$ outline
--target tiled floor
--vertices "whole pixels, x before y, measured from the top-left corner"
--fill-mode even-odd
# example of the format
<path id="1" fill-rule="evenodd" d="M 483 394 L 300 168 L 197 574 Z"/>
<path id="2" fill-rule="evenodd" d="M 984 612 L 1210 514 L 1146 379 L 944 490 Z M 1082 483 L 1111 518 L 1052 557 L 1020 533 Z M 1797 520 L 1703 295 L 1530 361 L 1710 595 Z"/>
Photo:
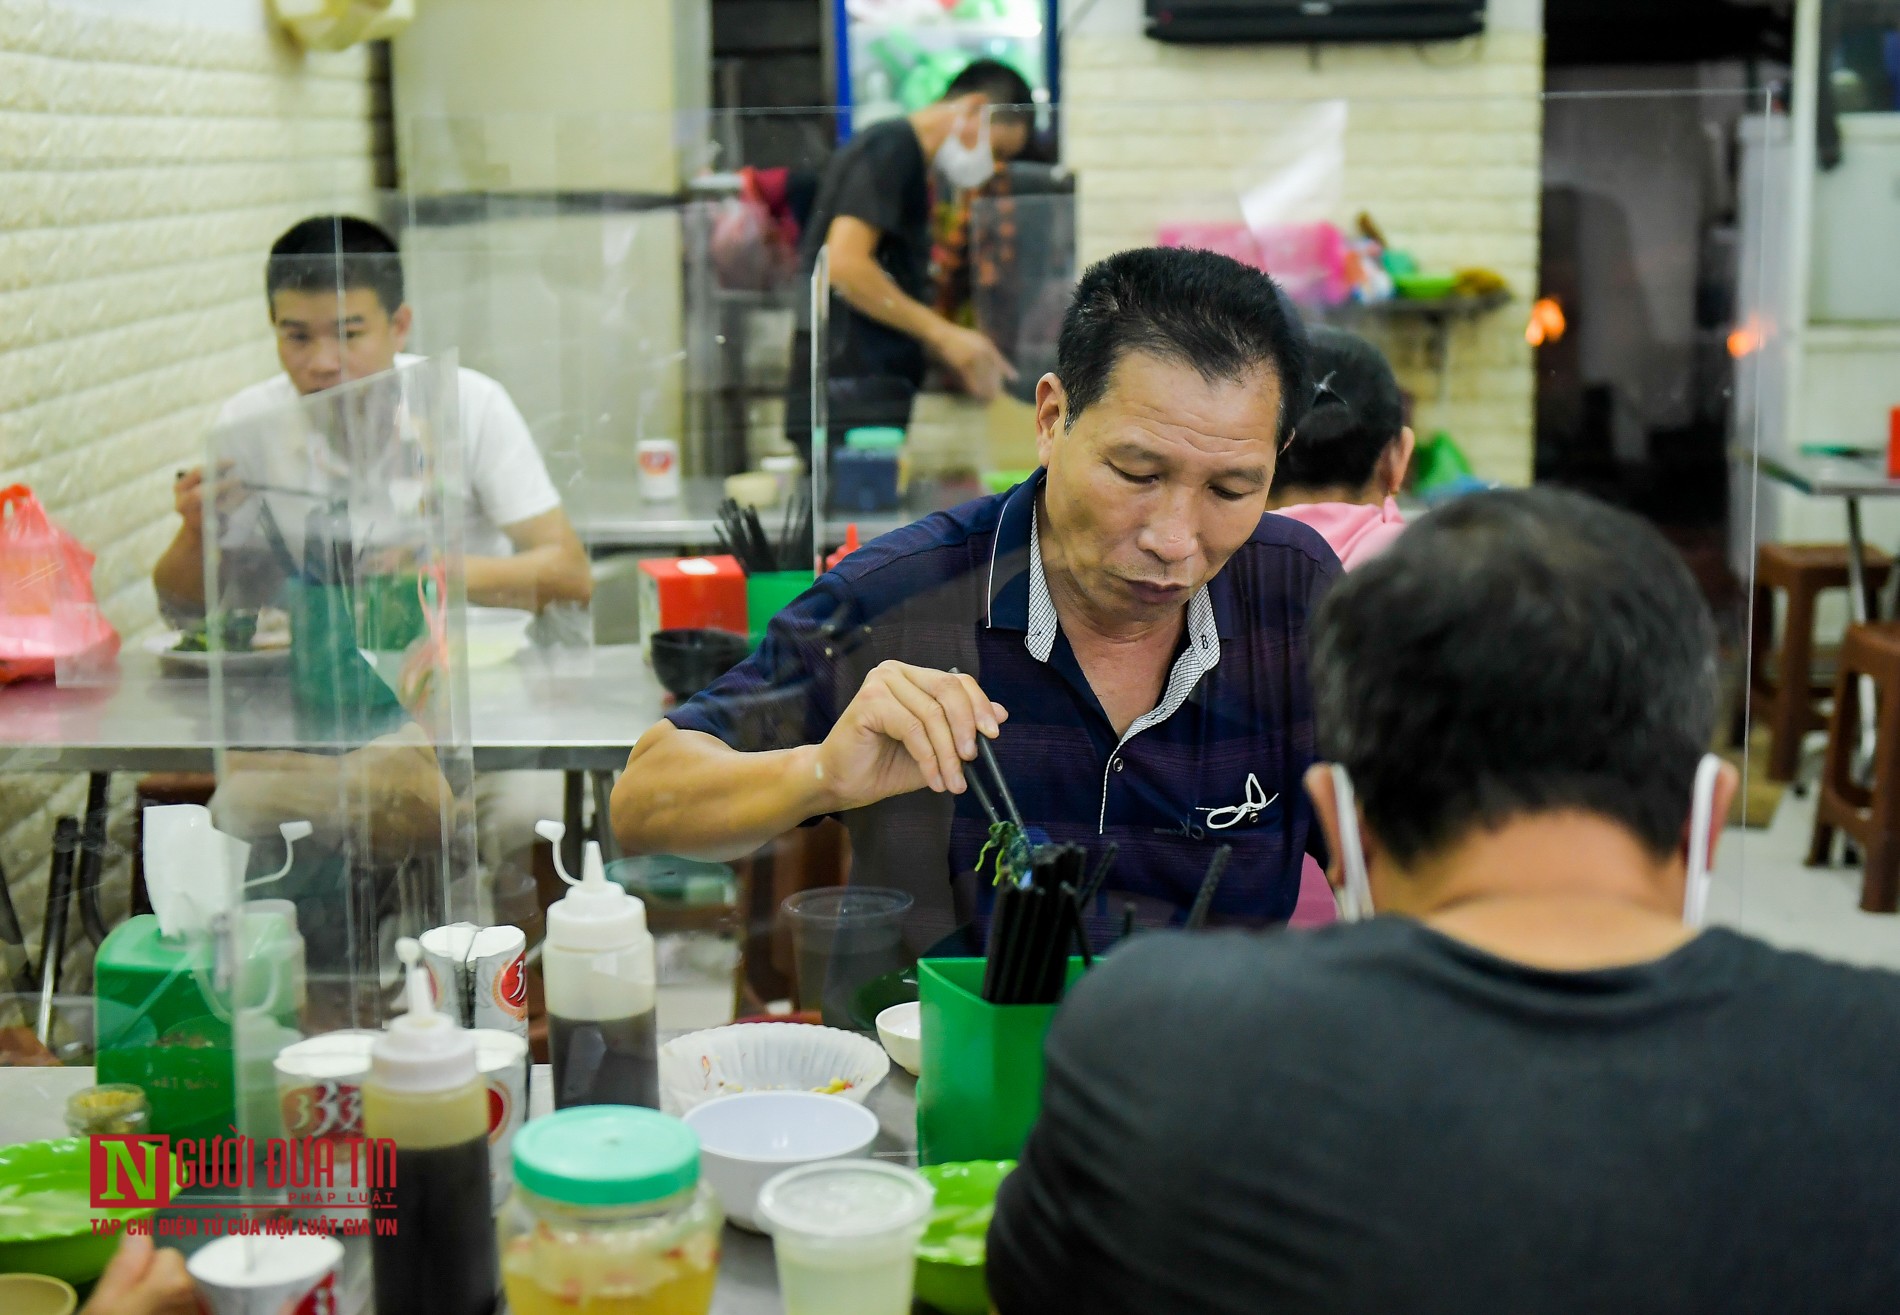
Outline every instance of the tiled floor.
<path id="1" fill-rule="evenodd" d="M 1857 909 L 1861 869 L 1838 864 L 1830 869 L 1812 869 L 1804 866 L 1816 795 L 1811 787 L 1804 799 L 1787 792 L 1770 828 L 1754 831 L 1732 828 L 1725 832 L 1716 856 L 1715 879 L 1710 905 L 1710 921 L 1730 925 L 1777 944 L 1851 962 L 1900 970 L 1900 915 L 1870 915 Z"/>

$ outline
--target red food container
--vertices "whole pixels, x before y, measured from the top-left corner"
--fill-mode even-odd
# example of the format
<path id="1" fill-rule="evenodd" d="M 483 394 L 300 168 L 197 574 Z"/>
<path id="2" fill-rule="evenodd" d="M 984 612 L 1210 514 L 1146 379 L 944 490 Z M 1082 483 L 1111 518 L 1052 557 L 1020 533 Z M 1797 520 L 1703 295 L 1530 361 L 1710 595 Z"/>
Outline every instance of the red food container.
<path id="1" fill-rule="evenodd" d="M 707 628 L 726 630 L 743 636 L 748 633 L 746 578 L 735 557 L 728 555 L 640 561 L 640 622 L 643 635 L 649 637 L 660 629 Z"/>
<path id="2" fill-rule="evenodd" d="M 1889 479 L 1900 479 L 1900 405 L 1890 409 L 1889 420 L 1889 433 L 1886 466 L 1886 472 Z"/>

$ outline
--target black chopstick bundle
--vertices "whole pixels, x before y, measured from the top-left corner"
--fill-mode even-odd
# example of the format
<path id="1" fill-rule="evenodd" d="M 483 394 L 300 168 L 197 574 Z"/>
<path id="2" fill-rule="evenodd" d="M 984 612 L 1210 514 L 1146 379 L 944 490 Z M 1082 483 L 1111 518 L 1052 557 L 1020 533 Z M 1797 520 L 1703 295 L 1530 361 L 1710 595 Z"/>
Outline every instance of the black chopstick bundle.
<path id="1" fill-rule="evenodd" d="M 737 561 L 747 576 L 790 570 L 803 570 L 811 558 L 811 514 L 809 500 L 801 490 L 788 500 L 779 536 L 775 541 L 767 534 L 756 508 L 741 505 L 729 497 L 719 504 L 715 532 L 722 548 Z"/>
<path id="2" fill-rule="evenodd" d="M 777 548 L 777 571 L 808 570 L 813 560 L 811 506 L 808 494 L 800 489 L 788 500 L 786 516 Z"/>
<path id="3" fill-rule="evenodd" d="M 1057 1003 L 1065 987 L 1070 949 L 1080 935 L 1081 923 L 1076 896 L 1087 869 L 1087 851 L 1078 845 L 1044 845 L 1033 851 L 1030 870 L 1021 882 L 1009 881 L 999 886 L 991 918 L 982 993 L 987 1002 L 1000 1005 Z M 1084 936 L 1081 947 L 1085 956 L 1090 955 Z"/>
<path id="4" fill-rule="evenodd" d="M 722 547 L 738 560 L 742 570 L 748 575 L 766 573 L 776 569 L 776 554 L 768 542 L 755 509 L 751 507 L 741 507 L 734 499 L 726 498 L 719 504 L 717 533 Z"/>

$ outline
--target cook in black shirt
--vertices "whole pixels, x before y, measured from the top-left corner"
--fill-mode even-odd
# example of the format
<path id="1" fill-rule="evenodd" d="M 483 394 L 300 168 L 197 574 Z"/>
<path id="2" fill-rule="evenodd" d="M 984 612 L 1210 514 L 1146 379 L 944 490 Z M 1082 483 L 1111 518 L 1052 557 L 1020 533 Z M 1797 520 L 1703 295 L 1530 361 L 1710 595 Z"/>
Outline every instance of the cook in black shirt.
<path id="1" fill-rule="evenodd" d="M 927 353 L 936 356 L 972 395 L 987 401 L 1015 372 L 987 336 L 948 321 L 930 307 L 930 173 L 933 166 L 945 185 L 963 190 L 980 186 L 1028 144 L 1030 88 L 1018 72 L 995 60 L 976 60 L 953 80 L 943 99 L 903 118 L 882 122 L 858 133 L 828 163 L 803 238 L 800 269 L 809 280 L 820 249 L 830 246 L 831 299 L 828 358 L 828 426 L 835 444 L 852 426 L 907 426 L 913 398 L 924 377 Z M 792 443 L 808 455 L 811 417 L 809 300 L 801 297 L 787 388 L 786 433 Z"/>
<path id="2" fill-rule="evenodd" d="M 1645 523 L 1573 495 L 1544 491 L 1480 494 L 1433 513 L 1333 589 L 1315 620 L 1312 677 L 1321 754 L 1345 769 L 1357 808 L 1324 764 L 1307 781 L 1334 855 L 1344 855 L 1342 813 L 1364 842 L 1347 903 L 1380 916 L 1316 933 L 1143 933 L 1087 974 L 1060 1011 L 1048 1042 L 1043 1114 L 1001 1195 L 989 1238 L 988 1279 L 1000 1315 L 1074 1311 L 1604 1315 L 1688 1312 L 1890 1312 L 1900 1306 L 1900 1126 L 1890 1109 L 1900 1082 L 1900 976 L 1834 964 L 1693 924 L 1702 885 L 1684 852 L 1695 835 L 1712 841 L 1735 789 L 1734 770 L 1702 761 L 1717 715 L 1714 631 L 1695 584 L 1674 551 Z"/>

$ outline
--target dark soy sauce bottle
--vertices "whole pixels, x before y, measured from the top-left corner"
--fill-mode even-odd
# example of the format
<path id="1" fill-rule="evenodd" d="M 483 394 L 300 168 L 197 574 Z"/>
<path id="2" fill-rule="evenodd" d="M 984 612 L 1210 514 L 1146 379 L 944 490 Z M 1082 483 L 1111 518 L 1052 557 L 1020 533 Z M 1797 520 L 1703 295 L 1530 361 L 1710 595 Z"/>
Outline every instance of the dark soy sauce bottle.
<path id="1" fill-rule="evenodd" d="M 487 1091 L 477 1069 L 474 1035 L 434 1008 L 427 972 L 417 966 L 419 944 L 408 937 L 397 944 L 407 972 L 408 1013 L 392 1020 L 372 1048 L 371 1071 L 362 1091 L 366 1137 L 395 1142 L 395 1181 L 373 1183 L 372 1254 L 375 1309 L 380 1312 L 428 1312 L 432 1315 L 493 1315 L 499 1292 L 496 1232 L 490 1209 Z"/>
<path id="2" fill-rule="evenodd" d="M 642 901 L 606 879 L 598 843 L 587 843 L 580 882 L 560 871 L 570 889 L 549 907 L 542 965 L 549 1019 L 549 1042 L 556 1108 L 605 1103 L 659 1107 L 655 1018 L 656 956 Z M 558 831 L 559 823 L 542 823 L 538 830 L 545 836 Z"/>

